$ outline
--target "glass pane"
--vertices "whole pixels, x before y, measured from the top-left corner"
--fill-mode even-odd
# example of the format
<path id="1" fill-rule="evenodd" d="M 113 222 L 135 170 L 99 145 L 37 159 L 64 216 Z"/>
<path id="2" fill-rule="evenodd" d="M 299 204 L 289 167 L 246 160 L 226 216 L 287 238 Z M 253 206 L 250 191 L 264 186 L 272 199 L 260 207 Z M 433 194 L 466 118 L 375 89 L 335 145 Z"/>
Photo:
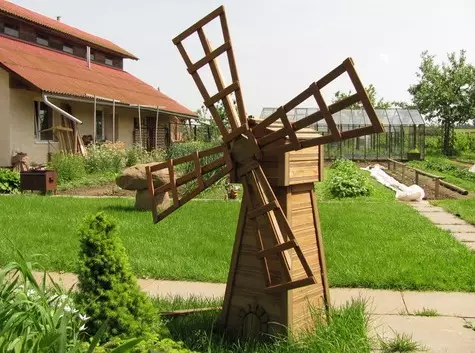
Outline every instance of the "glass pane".
<path id="1" fill-rule="evenodd" d="M 409 110 L 409 112 L 411 116 L 413 121 L 415 125 L 425 124 L 425 122 L 423 118 L 419 112 L 417 110 L 413 109 L 411 110 Z"/>
<path id="2" fill-rule="evenodd" d="M 402 124 L 401 123 L 397 110 L 396 112 L 396 109 L 388 109 L 387 112 L 388 116 L 388 120 L 390 124 L 394 126 L 398 126 Z"/>
<path id="3" fill-rule="evenodd" d="M 365 119 L 365 117 L 364 113 L 362 109 L 354 109 L 356 110 L 352 110 L 353 114 L 353 122 L 355 127 L 362 127 L 366 125 L 367 123 L 366 124 L 367 119 Z"/>
<path id="4" fill-rule="evenodd" d="M 264 119 L 271 115 L 276 109 L 277 108 L 263 108 L 261 114 L 260 118 Z"/>
<path id="5" fill-rule="evenodd" d="M 383 109 L 375 109 L 376 113 L 378 117 L 378 118 L 383 126 L 387 126 L 389 124 L 388 122 L 388 118 L 385 110 Z"/>
<path id="6" fill-rule="evenodd" d="M 410 115 L 408 110 L 402 109 L 397 109 L 397 111 L 399 114 L 401 121 L 402 124 L 405 125 L 413 125 L 413 121 L 411 115 Z"/>

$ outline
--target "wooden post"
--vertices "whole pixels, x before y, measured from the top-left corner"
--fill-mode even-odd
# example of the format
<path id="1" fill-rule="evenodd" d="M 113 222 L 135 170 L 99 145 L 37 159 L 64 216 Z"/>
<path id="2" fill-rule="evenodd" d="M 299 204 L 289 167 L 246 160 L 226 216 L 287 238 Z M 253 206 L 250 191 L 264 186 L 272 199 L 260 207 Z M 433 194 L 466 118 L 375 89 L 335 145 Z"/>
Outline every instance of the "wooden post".
<path id="1" fill-rule="evenodd" d="M 415 174 L 415 182 L 418 186 L 419 184 L 419 173 L 416 169 Z"/>
<path id="2" fill-rule="evenodd" d="M 439 195 L 440 180 L 439 178 L 435 178 L 434 180 L 435 184 L 434 193 L 435 191 L 435 199 L 438 199 Z"/>
<path id="3" fill-rule="evenodd" d="M 402 172 L 402 181 L 404 181 L 405 175 L 405 164 L 402 164 L 401 166 L 402 170 L 401 174 Z"/>

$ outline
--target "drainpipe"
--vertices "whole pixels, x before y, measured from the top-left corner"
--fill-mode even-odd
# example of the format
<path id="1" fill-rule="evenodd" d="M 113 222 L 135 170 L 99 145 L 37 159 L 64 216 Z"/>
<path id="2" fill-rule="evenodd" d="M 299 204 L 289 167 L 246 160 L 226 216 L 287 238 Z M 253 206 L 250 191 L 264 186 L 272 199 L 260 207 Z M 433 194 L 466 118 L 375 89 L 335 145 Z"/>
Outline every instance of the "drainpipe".
<path id="1" fill-rule="evenodd" d="M 159 116 L 160 108 L 161 107 L 157 106 L 156 118 L 155 127 L 155 149 L 159 148 L 158 147 L 158 126 Z"/>
<path id="2" fill-rule="evenodd" d="M 141 116 L 141 107 L 142 106 L 138 105 L 138 113 L 139 129 L 139 136 L 140 146 L 143 147 L 142 134 Z"/>
<path id="3" fill-rule="evenodd" d="M 112 140 L 114 144 L 116 142 L 115 129 L 115 123 L 116 125 L 115 118 L 115 100 L 113 100 L 112 111 Z"/>
<path id="4" fill-rule="evenodd" d="M 48 96 L 44 93 L 42 94 L 42 98 L 45 104 L 54 110 L 58 112 L 62 115 L 73 121 L 75 123 L 82 124 L 82 121 L 78 119 L 72 115 L 55 105 L 48 100 Z"/>
<path id="5" fill-rule="evenodd" d="M 93 121 L 93 145 L 97 144 L 96 143 L 96 124 L 97 124 L 96 120 L 96 116 L 97 100 L 95 95 L 94 97 L 94 104 Z"/>

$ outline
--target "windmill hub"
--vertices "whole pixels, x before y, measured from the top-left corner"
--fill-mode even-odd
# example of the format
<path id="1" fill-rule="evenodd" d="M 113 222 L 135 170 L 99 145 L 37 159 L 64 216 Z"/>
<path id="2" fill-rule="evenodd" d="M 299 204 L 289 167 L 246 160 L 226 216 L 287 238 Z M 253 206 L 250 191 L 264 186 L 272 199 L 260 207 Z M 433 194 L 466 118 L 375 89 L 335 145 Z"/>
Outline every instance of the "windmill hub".
<path id="1" fill-rule="evenodd" d="M 235 139 L 232 146 L 231 151 L 231 156 L 233 161 L 240 164 L 247 164 L 253 160 L 256 152 L 256 147 L 247 136 L 242 135 Z"/>

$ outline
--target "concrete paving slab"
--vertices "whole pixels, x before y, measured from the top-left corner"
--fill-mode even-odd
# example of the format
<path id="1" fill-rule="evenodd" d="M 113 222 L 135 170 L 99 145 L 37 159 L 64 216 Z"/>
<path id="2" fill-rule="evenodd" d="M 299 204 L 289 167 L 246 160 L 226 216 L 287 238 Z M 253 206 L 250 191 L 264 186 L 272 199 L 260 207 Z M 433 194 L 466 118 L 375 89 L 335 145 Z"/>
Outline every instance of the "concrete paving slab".
<path id="1" fill-rule="evenodd" d="M 450 214 L 446 212 L 434 212 L 420 211 L 420 213 L 430 220 L 435 224 L 440 225 L 470 225 L 470 224 L 454 215 Z"/>
<path id="2" fill-rule="evenodd" d="M 422 311 L 424 308 L 436 310 L 440 315 L 448 316 L 469 317 L 475 317 L 475 293 L 470 293 L 452 292 L 448 293 L 442 292 L 424 292 L 404 291 L 402 294 L 406 306 L 409 313 L 413 314 L 418 311 Z"/>
<path id="3" fill-rule="evenodd" d="M 372 316 L 371 330 L 373 337 L 380 337 L 386 340 L 394 338 L 396 333 L 412 336 L 412 340 L 420 344 L 426 348 L 428 352 L 437 353 L 475 353 L 475 331 L 469 329 L 464 327 L 464 320 L 460 318 L 446 317 L 427 317 L 407 316 L 383 315 L 381 316 Z"/>
<path id="4" fill-rule="evenodd" d="M 463 244 L 467 246 L 470 250 L 475 251 L 475 242 L 463 242 Z"/>
<path id="5" fill-rule="evenodd" d="M 48 272 L 46 278 L 47 284 L 51 284 L 51 280 L 58 284 L 65 289 L 68 290 L 72 288 L 75 289 L 78 280 L 76 275 L 71 273 Z M 42 283 L 44 272 L 33 272 L 33 275 L 37 282 Z"/>
<path id="6" fill-rule="evenodd" d="M 475 233 L 475 226 L 469 224 L 465 225 L 453 224 L 448 224 L 446 225 L 437 225 L 441 228 L 445 230 L 447 230 L 453 233 Z"/>
<path id="7" fill-rule="evenodd" d="M 475 233 L 452 233 L 453 236 L 458 240 L 464 242 L 475 242 Z"/>
<path id="8" fill-rule="evenodd" d="M 368 301 L 368 312 L 375 314 L 394 314 L 407 313 L 400 291 L 377 290 L 358 288 L 330 288 L 330 298 L 332 305 L 339 306 L 343 305 L 349 301 L 360 298 Z"/>

